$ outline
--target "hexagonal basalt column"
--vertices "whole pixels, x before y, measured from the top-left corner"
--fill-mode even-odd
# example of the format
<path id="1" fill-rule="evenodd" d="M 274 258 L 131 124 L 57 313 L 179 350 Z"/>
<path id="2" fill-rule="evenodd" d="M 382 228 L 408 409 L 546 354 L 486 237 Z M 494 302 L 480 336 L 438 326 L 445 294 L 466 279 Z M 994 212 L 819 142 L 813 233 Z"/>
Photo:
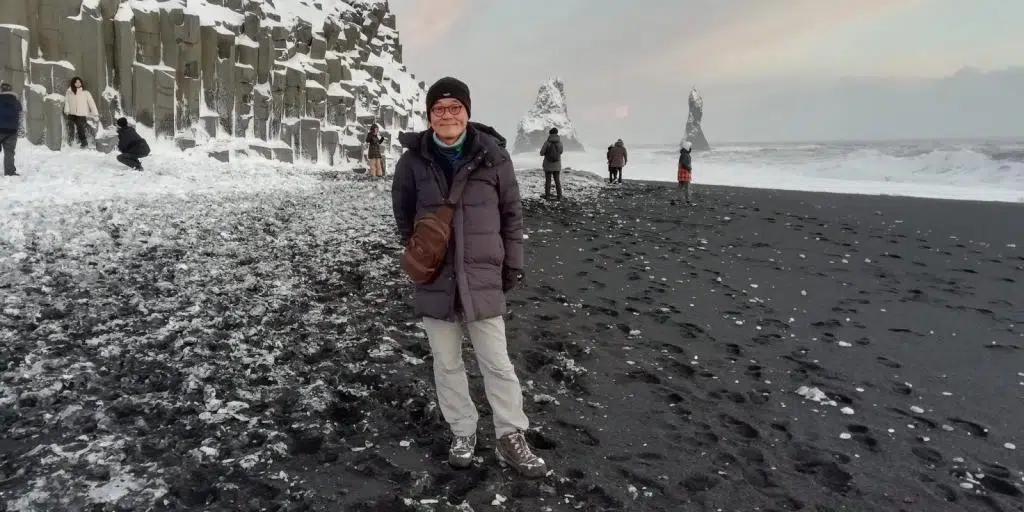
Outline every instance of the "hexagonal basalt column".
<path id="1" fill-rule="evenodd" d="M 48 94 L 46 88 L 39 84 L 30 84 L 25 89 L 25 116 L 26 138 L 31 144 L 42 145 L 45 141 L 46 123 L 45 110 L 45 98 Z"/>
<path id="2" fill-rule="evenodd" d="M 316 119 L 302 118 L 298 124 L 298 135 L 297 146 L 300 152 L 300 157 L 314 163 L 318 161 L 320 142 L 320 132 L 321 124 L 320 120 Z"/>
<path id="3" fill-rule="evenodd" d="M 153 69 L 154 83 L 154 105 L 153 109 L 154 121 L 153 128 L 157 136 L 173 137 L 175 130 L 175 71 L 172 67 L 162 66 Z"/>
<path id="4" fill-rule="evenodd" d="M 136 42 L 132 19 L 115 19 L 113 23 L 114 39 L 114 60 L 115 82 L 121 95 L 121 107 L 126 113 L 134 114 L 133 74 L 136 50 Z M 122 5 L 122 9 L 131 9 Z"/>
<path id="5" fill-rule="evenodd" d="M 51 94 L 45 97 L 44 102 L 45 132 L 45 143 L 48 148 L 55 151 L 59 151 L 62 147 L 64 138 L 63 126 L 64 114 L 63 116 L 64 98 L 63 94 Z"/>
<path id="6" fill-rule="evenodd" d="M 160 20 L 160 11 L 147 11 L 135 10 L 134 17 L 135 38 L 137 47 L 136 58 L 137 62 L 148 65 L 159 65 L 162 57 L 161 51 Z"/>
<path id="7" fill-rule="evenodd" d="M 28 63 L 26 59 L 30 37 L 28 29 L 24 26 L 8 25 L 1 25 L 0 30 L 0 77 L 13 86 L 13 91 L 17 96 L 22 97 L 28 76 Z"/>

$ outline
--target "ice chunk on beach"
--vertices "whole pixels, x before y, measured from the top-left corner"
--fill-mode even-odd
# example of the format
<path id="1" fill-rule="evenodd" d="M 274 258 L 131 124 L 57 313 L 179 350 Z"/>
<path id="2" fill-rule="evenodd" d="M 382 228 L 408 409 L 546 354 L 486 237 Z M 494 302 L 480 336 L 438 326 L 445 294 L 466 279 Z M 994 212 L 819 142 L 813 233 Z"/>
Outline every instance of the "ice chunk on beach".
<path id="1" fill-rule="evenodd" d="M 796 391 L 796 393 L 802 396 L 806 399 L 826 405 L 837 406 L 836 402 L 828 398 L 827 394 L 816 387 L 800 386 Z"/>

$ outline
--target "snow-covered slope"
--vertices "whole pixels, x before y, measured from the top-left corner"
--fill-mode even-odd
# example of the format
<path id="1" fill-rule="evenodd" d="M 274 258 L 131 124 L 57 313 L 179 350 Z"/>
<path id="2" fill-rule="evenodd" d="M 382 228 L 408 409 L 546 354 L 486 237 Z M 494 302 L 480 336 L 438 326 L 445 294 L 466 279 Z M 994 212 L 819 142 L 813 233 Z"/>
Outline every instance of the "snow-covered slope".
<path id="1" fill-rule="evenodd" d="M 702 126 L 703 110 L 703 100 L 698 90 L 694 86 L 691 90 L 688 98 L 689 110 L 688 120 L 687 120 L 684 137 L 681 142 L 689 141 L 692 144 L 691 151 L 701 151 L 710 150 L 709 144 L 703 132 Z"/>
<path id="2" fill-rule="evenodd" d="M 386 0 L 66 0 L 60 2 L 25 0 L 0 13 L 0 47 L 22 48 L 21 57 L 10 51 L 0 63 L 0 79 L 13 83 L 26 106 L 26 136 L 29 142 L 58 150 L 67 144 L 61 114 L 64 93 L 71 76 L 81 76 L 95 97 L 100 111 L 99 148 L 110 150 L 113 122 L 123 115 L 152 130 L 155 136 L 176 139 L 181 150 L 212 152 L 223 161 L 244 152 L 282 161 L 300 160 L 332 164 L 359 162 L 363 152 L 361 141 L 370 124 L 378 123 L 397 151 L 397 131 L 424 127 L 423 87 L 403 65 L 398 30 Z"/>
<path id="3" fill-rule="evenodd" d="M 551 128 L 557 128 L 561 137 L 565 150 L 574 151 L 583 149 L 582 145 L 578 140 L 574 125 L 568 115 L 566 95 L 562 78 L 553 78 L 544 83 L 539 89 L 536 100 L 533 106 L 521 120 L 518 125 L 514 148 L 515 152 L 537 151 L 546 139 Z"/>

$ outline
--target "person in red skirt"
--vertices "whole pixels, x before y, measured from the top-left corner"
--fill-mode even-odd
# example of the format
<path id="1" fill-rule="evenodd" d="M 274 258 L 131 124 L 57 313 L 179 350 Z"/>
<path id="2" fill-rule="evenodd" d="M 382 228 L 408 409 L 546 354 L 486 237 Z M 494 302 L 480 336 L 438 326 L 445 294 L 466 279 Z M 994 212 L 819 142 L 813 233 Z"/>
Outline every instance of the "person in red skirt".
<path id="1" fill-rule="evenodd" d="M 691 143 L 688 141 L 684 141 L 681 148 L 678 164 L 678 170 L 677 177 L 679 189 L 683 192 L 686 203 L 692 205 L 693 203 L 690 198 L 690 184 L 692 180 Z"/>

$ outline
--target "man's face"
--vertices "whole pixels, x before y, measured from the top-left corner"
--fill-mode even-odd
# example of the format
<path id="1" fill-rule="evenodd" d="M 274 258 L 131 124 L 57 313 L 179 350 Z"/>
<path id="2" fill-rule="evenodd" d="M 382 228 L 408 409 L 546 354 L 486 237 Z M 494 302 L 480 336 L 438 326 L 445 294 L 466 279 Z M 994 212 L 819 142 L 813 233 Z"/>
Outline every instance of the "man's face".
<path id="1" fill-rule="evenodd" d="M 443 98 L 434 104 L 429 114 L 431 128 L 432 128 L 441 140 L 453 140 L 458 138 L 465 131 L 469 118 L 466 110 L 462 103 L 455 99 L 449 98 Z"/>

